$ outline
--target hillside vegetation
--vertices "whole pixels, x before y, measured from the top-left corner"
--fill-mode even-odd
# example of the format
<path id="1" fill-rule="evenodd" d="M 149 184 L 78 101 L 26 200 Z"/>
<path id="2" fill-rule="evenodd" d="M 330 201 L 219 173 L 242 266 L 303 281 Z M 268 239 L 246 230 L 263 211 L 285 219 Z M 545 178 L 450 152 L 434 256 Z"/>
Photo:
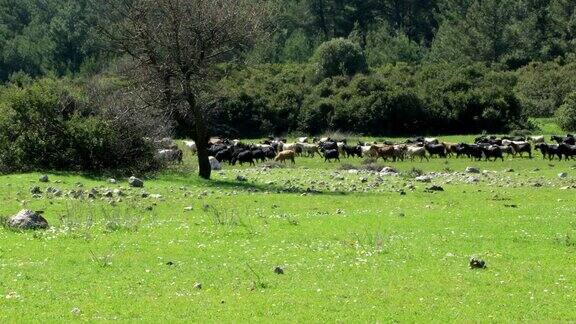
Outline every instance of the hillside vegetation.
<path id="1" fill-rule="evenodd" d="M 555 117 L 566 132 L 575 129 L 571 95 L 576 89 L 576 9 L 570 0 L 531 1 L 527 0 L 468 0 L 464 1 L 440 0 L 414 1 L 366 0 L 269 0 L 258 3 L 267 10 L 263 20 L 265 36 L 257 39 L 243 56 L 219 65 L 212 80 L 206 80 L 198 102 L 207 113 L 210 134 L 241 138 L 288 134 L 319 134 L 329 130 L 376 136 L 490 132 L 503 133 L 526 129 L 539 132 L 529 117 Z M 48 79 L 72 90 L 82 104 L 82 110 L 62 111 L 49 95 L 37 99 L 52 105 L 61 118 L 94 125 L 99 122 L 109 125 L 122 110 L 138 110 L 144 117 L 131 126 L 153 119 L 154 136 L 195 137 L 195 132 L 185 120 L 158 111 L 163 104 L 155 99 L 153 93 L 144 93 L 134 81 L 148 73 L 139 69 L 132 60 L 117 50 L 98 26 L 114 23 L 119 17 L 105 14 L 109 5 L 121 0 L 98 2 L 69 0 L 61 1 L 3 0 L 0 4 L 0 84 L 0 105 L 13 110 L 13 88 L 39 87 Z M 98 138 L 104 152 L 114 143 L 105 139 L 106 134 L 94 132 L 85 136 Z M 64 140 L 75 160 L 84 159 L 68 135 Z M 13 136 L 2 128 L 0 132 L 0 146 L 13 142 Z M 109 164 L 93 152 L 96 165 L 112 169 L 126 166 Z M 75 162 L 71 165 L 57 164 L 53 167 L 89 169 L 95 166 Z M 131 131 L 124 120 L 114 131 L 125 136 Z M 150 132 L 150 128 L 142 127 L 133 133 Z M 24 164 L 13 169 L 29 169 Z M 141 170 L 152 164 L 145 162 Z"/>

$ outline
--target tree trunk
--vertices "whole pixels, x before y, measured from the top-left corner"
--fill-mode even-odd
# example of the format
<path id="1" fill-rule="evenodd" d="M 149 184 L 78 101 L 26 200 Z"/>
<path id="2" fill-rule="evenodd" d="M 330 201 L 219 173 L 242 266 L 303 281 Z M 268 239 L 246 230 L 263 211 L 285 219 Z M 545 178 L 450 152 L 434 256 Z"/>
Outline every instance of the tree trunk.
<path id="1" fill-rule="evenodd" d="M 208 131 L 204 117 L 200 108 L 197 104 L 194 95 L 187 91 L 186 98 L 191 110 L 195 128 L 196 135 L 195 142 L 196 140 L 198 162 L 199 166 L 199 176 L 205 179 L 210 179 L 211 175 L 211 166 L 209 160 L 208 144 L 209 140 L 209 136 Z"/>
<path id="2" fill-rule="evenodd" d="M 196 143 L 197 147 L 197 152 L 199 167 L 199 176 L 205 179 L 210 179 L 211 175 L 211 166 L 209 161 L 209 157 L 208 146 L 207 144 L 209 139 L 207 135 L 207 131 L 202 132 L 199 128 L 206 129 L 205 125 L 199 127 L 197 125 L 196 129 L 198 134 Z M 195 124 L 200 126 L 200 122 Z M 204 135 L 199 135 L 202 133 Z"/>

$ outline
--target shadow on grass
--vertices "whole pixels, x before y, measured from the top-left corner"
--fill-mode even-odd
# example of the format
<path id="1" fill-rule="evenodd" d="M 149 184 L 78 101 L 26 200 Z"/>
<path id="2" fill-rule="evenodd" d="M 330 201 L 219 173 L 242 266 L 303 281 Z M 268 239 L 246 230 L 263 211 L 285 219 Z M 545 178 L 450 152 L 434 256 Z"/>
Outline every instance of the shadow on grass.
<path id="1" fill-rule="evenodd" d="M 331 195 L 335 196 L 348 195 L 350 192 L 340 191 L 326 191 L 306 189 L 298 187 L 289 187 L 259 183 L 253 183 L 245 181 L 211 179 L 213 180 L 205 180 L 195 175 L 187 179 L 173 177 L 165 180 L 173 183 L 177 183 L 191 185 L 197 185 L 198 187 L 205 188 L 229 190 L 239 190 L 249 192 L 267 192 L 287 193 L 294 194 L 304 194 L 302 193 L 317 195 Z"/>
<path id="2" fill-rule="evenodd" d="M 214 179 L 208 180 L 200 178 L 198 175 L 171 170 L 147 175 L 141 178 L 146 181 L 155 181 L 185 186 L 194 186 L 198 188 L 232 190 L 248 192 L 266 192 L 296 194 L 306 194 L 317 195 L 338 196 L 347 195 L 351 193 L 340 190 L 334 191 L 320 190 L 305 188 L 294 186 L 285 186 L 234 180 L 226 180 Z M 76 177 L 91 181 L 106 181 L 109 177 L 114 177 L 112 174 L 79 172 L 71 171 L 50 171 L 45 170 L 41 171 L 31 172 L 23 174 L 47 174 L 58 177 Z M 116 177 L 119 181 L 126 181 L 128 177 L 126 176 Z"/>

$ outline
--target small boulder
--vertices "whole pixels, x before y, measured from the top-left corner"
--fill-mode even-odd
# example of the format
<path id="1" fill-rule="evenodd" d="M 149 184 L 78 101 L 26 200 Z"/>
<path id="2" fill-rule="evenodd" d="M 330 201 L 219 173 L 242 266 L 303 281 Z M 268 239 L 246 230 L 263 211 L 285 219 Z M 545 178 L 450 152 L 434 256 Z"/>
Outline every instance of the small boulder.
<path id="1" fill-rule="evenodd" d="M 431 186 L 427 188 L 426 187 L 426 191 L 430 192 L 439 191 L 444 191 L 443 187 L 437 185 L 433 185 Z"/>
<path id="2" fill-rule="evenodd" d="M 142 187 L 144 186 L 144 182 L 140 179 L 133 176 L 129 178 L 128 182 L 131 187 Z"/>
<path id="3" fill-rule="evenodd" d="M 275 267 L 274 271 L 275 273 L 281 275 L 279 274 L 284 274 L 284 269 L 282 267 L 278 266 L 276 267 Z"/>
<path id="4" fill-rule="evenodd" d="M 116 184 L 117 182 L 117 180 L 113 178 L 109 178 L 111 179 L 108 179 L 108 182 L 112 184 Z"/>
<path id="5" fill-rule="evenodd" d="M 474 257 L 470 259 L 469 265 L 471 269 L 484 269 L 487 267 L 485 261 Z"/>
<path id="6" fill-rule="evenodd" d="M 49 181 L 48 175 L 42 175 L 39 177 L 39 181 L 41 182 L 45 182 L 44 183 Z"/>
<path id="7" fill-rule="evenodd" d="M 423 175 L 425 176 L 419 176 L 415 178 L 416 181 L 429 183 L 430 181 L 431 183 L 432 178 L 429 176 Z"/>
<path id="8" fill-rule="evenodd" d="M 398 171 L 393 168 L 389 167 L 384 167 L 380 172 L 380 174 L 385 175 L 397 175 L 398 173 Z"/>
<path id="9" fill-rule="evenodd" d="M 467 167 L 465 171 L 467 173 L 477 174 L 481 173 L 479 169 L 474 167 Z"/>
<path id="10" fill-rule="evenodd" d="M 247 178 L 241 175 L 237 175 L 236 180 L 240 182 L 246 182 L 247 180 Z"/>
<path id="11" fill-rule="evenodd" d="M 559 173 L 558 176 L 560 178 L 567 178 L 568 176 L 569 175 L 565 172 L 561 172 L 563 173 Z"/>
<path id="12" fill-rule="evenodd" d="M 379 172 L 386 173 L 397 173 L 397 172 L 394 168 L 390 167 L 385 167 Z"/>
<path id="13" fill-rule="evenodd" d="M 210 156 L 209 158 L 209 162 L 212 170 L 216 170 L 217 171 L 222 170 L 222 168 L 220 162 L 214 157 Z"/>
<path id="14" fill-rule="evenodd" d="M 479 182 L 478 178 L 471 176 L 465 179 L 465 183 L 466 183 L 470 184 Z"/>
<path id="15" fill-rule="evenodd" d="M 28 230 L 29 229 L 45 229 L 49 227 L 47 220 L 39 214 L 33 211 L 24 209 L 17 214 L 8 219 L 7 225 L 12 228 Z"/>

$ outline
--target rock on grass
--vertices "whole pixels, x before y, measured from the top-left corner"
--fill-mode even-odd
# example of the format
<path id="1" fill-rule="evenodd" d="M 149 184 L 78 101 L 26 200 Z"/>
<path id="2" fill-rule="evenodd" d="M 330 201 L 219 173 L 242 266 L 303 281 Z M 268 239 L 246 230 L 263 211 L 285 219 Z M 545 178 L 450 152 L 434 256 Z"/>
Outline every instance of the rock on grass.
<path id="1" fill-rule="evenodd" d="M 128 182 L 131 187 L 142 187 L 144 186 L 144 182 L 140 179 L 133 176 L 129 178 Z"/>
<path id="2" fill-rule="evenodd" d="M 481 171 L 477 168 L 473 167 L 467 167 L 465 171 L 467 173 L 475 174 L 479 174 L 480 172 Z"/>
<path id="3" fill-rule="evenodd" d="M 42 216 L 38 214 L 33 211 L 24 209 L 17 214 L 9 218 L 7 224 L 10 228 L 28 230 L 41 229 L 45 229 L 49 227 L 47 220 Z"/>
<path id="4" fill-rule="evenodd" d="M 484 269 L 487 267 L 485 261 L 474 257 L 470 259 L 469 265 L 471 269 Z"/>

